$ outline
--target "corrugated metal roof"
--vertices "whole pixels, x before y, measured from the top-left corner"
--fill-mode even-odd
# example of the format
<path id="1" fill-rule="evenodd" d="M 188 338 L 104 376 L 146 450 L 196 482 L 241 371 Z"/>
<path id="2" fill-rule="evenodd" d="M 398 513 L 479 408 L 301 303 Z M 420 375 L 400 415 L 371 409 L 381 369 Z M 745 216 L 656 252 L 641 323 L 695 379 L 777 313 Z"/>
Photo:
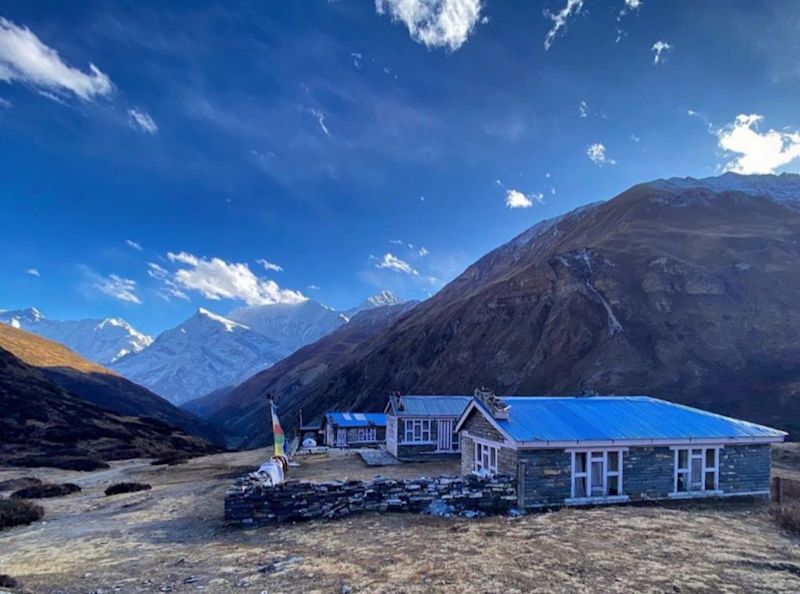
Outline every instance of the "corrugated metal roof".
<path id="1" fill-rule="evenodd" d="M 382 413 L 370 413 L 330 412 L 325 415 L 327 422 L 343 427 L 353 427 L 382 426 L 386 426 L 386 415 Z"/>
<path id="2" fill-rule="evenodd" d="M 517 441 L 570 441 L 664 439 L 760 438 L 783 437 L 785 433 L 768 427 L 645 396 L 603 397 L 502 397 L 510 407 L 508 419 L 495 421 L 507 434 Z"/>
<path id="3" fill-rule="evenodd" d="M 439 416 L 445 416 L 460 417 L 472 399 L 472 396 L 429 395 L 402 395 L 400 397 L 403 407 L 399 414 L 405 415 L 434 417 Z"/>

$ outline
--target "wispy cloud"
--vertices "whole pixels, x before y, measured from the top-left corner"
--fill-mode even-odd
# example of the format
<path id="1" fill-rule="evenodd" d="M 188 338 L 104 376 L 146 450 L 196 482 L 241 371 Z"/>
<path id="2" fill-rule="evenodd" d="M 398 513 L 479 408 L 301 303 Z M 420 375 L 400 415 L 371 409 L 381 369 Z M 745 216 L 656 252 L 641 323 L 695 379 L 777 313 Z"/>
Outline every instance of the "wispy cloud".
<path id="1" fill-rule="evenodd" d="M 30 268 L 25 271 L 26 274 L 31 276 L 40 277 L 40 273 L 38 269 L 36 268 Z"/>
<path id="2" fill-rule="evenodd" d="M 121 277 L 115 274 L 111 274 L 108 276 L 96 276 L 93 287 L 101 292 L 118 300 L 129 303 L 140 304 L 142 303 L 136 292 L 136 281 Z"/>
<path id="3" fill-rule="evenodd" d="M 167 256 L 170 261 L 183 266 L 173 274 L 173 279 L 176 284 L 185 289 L 197 291 L 205 297 L 212 300 L 227 299 L 241 300 L 249 305 L 257 305 L 279 303 L 298 303 L 306 300 L 305 296 L 298 291 L 282 289 L 273 281 L 258 278 L 245 263 L 227 262 L 220 258 L 215 257 L 208 259 L 184 252 L 176 253 L 169 252 Z"/>
<path id="4" fill-rule="evenodd" d="M 159 297 L 166 301 L 170 301 L 174 298 L 186 301 L 190 301 L 189 296 L 179 288 L 171 278 L 169 272 L 161 266 L 150 261 L 147 265 L 147 272 L 148 276 L 161 282 L 161 285 L 156 293 Z"/>
<path id="5" fill-rule="evenodd" d="M 133 108 L 128 110 L 129 124 L 134 129 L 150 134 L 156 134 L 158 131 L 158 126 L 151 116 L 145 112 Z"/>
<path id="6" fill-rule="evenodd" d="M 419 275 L 418 271 L 413 268 L 410 264 L 395 256 L 391 253 L 385 253 L 382 259 L 377 259 L 375 266 L 381 269 L 388 269 L 414 276 Z"/>
<path id="7" fill-rule="evenodd" d="M 316 118 L 321 131 L 330 138 L 331 134 L 326 124 L 325 119 L 325 115 L 321 111 L 317 109 L 312 107 L 307 111 Z"/>
<path id="8" fill-rule="evenodd" d="M 610 158 L 606 155 L 606 147 L 600 142 L 589 145 L 587 148 L 586 154 L 592 162 L 599 166 L 606 165 L 606 164 L 611 165 L 617 164 L 615 160 Z"/>
<path id="9" fill-rule="evenodd" d="M 548 31 L 545 38 L 544 43 L 545 50 L 549 50 L 552 45 L 561 32 L 566 30 L 569 19 L 581 12 L 584 4 L 584 0 L 568 0 L 560 11 L 554 13 L 545 8 L 544 15 L 552 21 L 552 26 Z"/>
<path id="10" fill-rule="evenodd" d="M 482 0 L 376 0 L 376 9 L 379 14 L 389 14 L 393 21 L 402 22 L 408 30 L 412 39 L 430 48 L 445 48 L 452 52 L 459 49 L 467 40 L 479 22 L 485 22 L 481 18 Z"/>
<path id="11" fill-rule="evenodd" d="M 320 290 L 320 286 L 314 284 L 310 284 L 306 286 L 307 290 L 316 291 Z"/>
<path id="12" fill-rule="evenodd" d="M 724 165 L 724 170 L 745 174 L 761 174 L 774 173 L 776 169 L 789 163 L 800 157 L 800 131 L 779 131 L 772 129 L 762 133 L 758 131 L 758 125 L 765 117 L 758 114 L 739 114 L 733 123 L 716 130 L 719 147 L 728 152 L 741 155 Z"/>
<path id="13" fill-rule="evenodd" d="M 638 10 L 642 5 L 642 0 L 624 0 L 624 5 L 617 16 L 617 36 L 615 42 L 619 43 L 626 34 L 622 27 L 622 19 L 632 12 L 638 12 Z"/>
<path id="14" fill-rule="evenodd" d="M 93 64 L 89 63 L 89 73 L 72 67 L 62 60 L 57 51 L 47 46 L 31 31 L 26 27 L 22 27 L 0 16 L 0 81 L 19 82 L 30 86 L 47 96 L 68 95 L 75 96 L 85 101 L 91 101 L 96 97 L 110 95 L 114 88 L 110 78 Z"/>
<path id="15" fill-rule="evenodd" d="M 424 257 L 430 254 L 429 250 L 425 247 L 423 246 L 418 250 L 418 254 L 420 257 Z"/>
<path id="16" fill-rule="evenodd" d="M 651 49 L 654 53 L 653 64 L 658 65 L 666 61 L 666 56 L 667 52 L 671 51 L 672 47 L 670 44 L 662 40 L 659 40 L 653 44 Z"/>
<path id="17" fill-rule="evenodd" d="M 285 269 L 283 267 L 277 264 L 271 262 L 265 259 L 259 259 L 255 261 L 262 266 L 265 270 L 270 271 L 281 272 Z"/>
<path id="18" fill-rule="evenodd" d="M 127 245 L 133 249 L 138 251 L 142 251 L 142 246 L 137 242 L 129 239 L 125 241 L 126 245 Z"/>
<path id="19" fill-rule="evenodd" d="M 578 109 L 580 118 L 587 118 L 589 114 L 589 107 L 585 100 L 584 102 L 583 99 L 579 104 Z"/>

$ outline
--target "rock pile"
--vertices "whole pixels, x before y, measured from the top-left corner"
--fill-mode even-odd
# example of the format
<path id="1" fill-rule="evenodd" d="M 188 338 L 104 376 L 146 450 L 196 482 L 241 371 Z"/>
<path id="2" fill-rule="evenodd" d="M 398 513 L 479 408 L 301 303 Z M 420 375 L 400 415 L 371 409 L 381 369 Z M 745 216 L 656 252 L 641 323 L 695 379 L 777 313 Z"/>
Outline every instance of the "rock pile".
<path id="1" fill-rule="evenodd" d="M 496 514 L 507 513 L 516 506 L 517 496 L 514 483 L 509 476 L 481 477 L 477 476 L 425 478 L 398 480 L 379 477 L 368 481 L 337 481 L 314 483 L 291 481 L 275 486 L 268 485 L 256 475 L 248 475 L 238 480 L 225 496 L 225 520 L 228 525 L 244 527 L 317 519 L 336 519 L 352 514 L 366 512 L 400 512 L 423 513 L 433 511 L 440 516 L 445 509 L 447 514 Z"/>

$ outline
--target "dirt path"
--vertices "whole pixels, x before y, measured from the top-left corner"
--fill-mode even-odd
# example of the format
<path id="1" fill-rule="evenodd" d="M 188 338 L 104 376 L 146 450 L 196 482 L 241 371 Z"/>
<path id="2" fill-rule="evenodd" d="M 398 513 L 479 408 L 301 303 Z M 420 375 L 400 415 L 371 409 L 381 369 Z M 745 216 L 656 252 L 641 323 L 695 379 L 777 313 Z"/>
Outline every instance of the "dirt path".
<path id="1" fill-rule="evenodd" d="M 291 593 L 314 592 L 333 594 L 352 588 L 353 592 L 457 593 L 520 592 L 799 592 L 800 584 L 800 542 L 775 528 L 763 507 L 730 504 L 566 510 L 514 519 L 454 520 L 408 515 L 365 515 L 346 520 L 245 531 L 228 529 L 222 525 L 222 499 L 233 478 L 258 465 L 267 455 L 264 450 L 209 456 L 174 467 L 154 467 L 144 460 L 125 461 L 104 472 L 82 473 L 52 470 L 0 470 L 0 479 L 31 475 L 52 481 L 73 481 L 85 488 L 75 496 L 43 501 L 48 515 L 45 522 L 0 533 L 0 573 L 15 576 L 29 591 L 46 593 L 123 592 Z M 397 476 L 435 475 L 453 470 L 453 464 L 407 465 L 375 470 L 353 456 L 317 456 L 303 459 L 291 476 L 299 478 L 366 478 L 379 473 Z M 153 490 L 106 498 L 102 492 L 109 484 L 123 479 L 148 482 Z"/>

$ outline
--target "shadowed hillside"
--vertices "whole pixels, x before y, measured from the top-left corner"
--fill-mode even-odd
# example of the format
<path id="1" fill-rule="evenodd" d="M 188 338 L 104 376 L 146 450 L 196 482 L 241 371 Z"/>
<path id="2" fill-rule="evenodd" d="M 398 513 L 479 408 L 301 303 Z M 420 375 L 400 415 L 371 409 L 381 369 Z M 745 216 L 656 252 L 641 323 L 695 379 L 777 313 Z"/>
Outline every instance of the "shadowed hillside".
<path id="1" fill-rule="evenodd" d="M 223 446 L 224 442 L 221 432 L 189 413 L 178 408 L 146 389 L 99 365 L 89 362 L 64 346 L 33 334 L 4 324 L 0 324 L 0 346 L 26 363 L 39 369 L 43 376 L 77 397 L 102 407 L 124 415 L 149 416 Z"/>

